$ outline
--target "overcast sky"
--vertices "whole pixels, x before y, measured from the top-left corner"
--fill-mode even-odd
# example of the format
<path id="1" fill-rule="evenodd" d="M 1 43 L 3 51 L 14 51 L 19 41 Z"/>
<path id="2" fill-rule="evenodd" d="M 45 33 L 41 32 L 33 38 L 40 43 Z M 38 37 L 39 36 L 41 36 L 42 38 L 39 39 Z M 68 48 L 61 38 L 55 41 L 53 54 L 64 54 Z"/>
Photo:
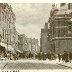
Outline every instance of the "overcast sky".
<path id="1" fill-rule="evenodd" d="M 43 29 L 45 22 L 47 22 L 49 17 L 50 11 L 52 7 L 52 4 L 48 3 L 29 3 L 31 4 L 27 3 L 20 4 L 16 3 L 18 4 L 11 4 L 12 6 L 12 8 L 16 16 L 16 22 L 15 23 L 17 31 L 21 34 L 24 34 L 22 33 L 26 34 L 26 36 L 34 38 L 38 38 L 39 40 L 40 36 L 40 32 L 42 27 Z"/>

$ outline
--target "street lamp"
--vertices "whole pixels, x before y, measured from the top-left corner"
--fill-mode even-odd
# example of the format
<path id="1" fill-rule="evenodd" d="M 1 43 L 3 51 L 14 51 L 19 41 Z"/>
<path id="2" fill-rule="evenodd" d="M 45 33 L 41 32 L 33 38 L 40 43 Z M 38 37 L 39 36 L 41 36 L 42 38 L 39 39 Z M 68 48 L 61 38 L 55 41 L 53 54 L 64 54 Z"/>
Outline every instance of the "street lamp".
<path id="1" fill-rule="evenodd" d="M 8 34 L 9 36 L 8 31 L 7 29 L 7 35 L 6 33 L 7 37 L 7 53 L 8 51 Z"/>
<path id="2" fill-rule="evenodd" d="M 52 35 L 50 33 L 49 36 L 51 38 L 50 36 Z"/>
<path id="3" fill-rule="evenodd" d="M 69 20 L 72 21 L 72 18 Z"/>
<path id="4" fill-rule="evenodd" d="M 49 36 L 50 48 L 51 54 L 52 52 L 52 43 L 51 38 L 51 34 L 49 32 Z"/>
<path id="5" fill-rule="evenodd" d="M 64 37 L 66 36 L 65 34 Z"/>

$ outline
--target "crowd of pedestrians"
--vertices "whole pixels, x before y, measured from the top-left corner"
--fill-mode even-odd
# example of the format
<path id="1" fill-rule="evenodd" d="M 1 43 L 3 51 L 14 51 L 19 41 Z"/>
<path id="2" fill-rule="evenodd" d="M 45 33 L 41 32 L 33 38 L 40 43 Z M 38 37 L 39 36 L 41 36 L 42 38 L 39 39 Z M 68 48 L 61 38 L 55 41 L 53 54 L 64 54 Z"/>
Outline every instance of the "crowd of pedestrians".
<path id="1" fill-rule="evenodd" d="M 5 60 L 3 59 L 8 60 L 14 60 L 18 59 L 18 54 L 17 53 L 15 54 L 10 51 L 7 51 L 5 47 L 1 45 L 2 41 L 2 37 L 0 33 L 0 60 Z"/>
<path id="2" fill-rule="evenodd" d="M 72 57 L 72 53 L 70 52 L 64 51 L 64 53 L 62 54 L 58 54 L 59 63 L 62 59 L 62 61 L 68 63 L 66 62 L 70 62 L 71 64 Z"/>
<path id="3" fill-rule="evenodd" d="M 37 54 L 36 57 L 37 59 L 42 60 L 46 60 L 47 59 L 52 60 L 59 59 L 59 62 L 61 62 L 61 61 L 66 63 L 69 62 L 71 63 L 72 57 L 72 53 L 70 52 L 64 51 L 63 54 L 58 53 L 58 54 L 49 53 L 45 54 L 47 53 L 42 53 L 42 52 Z"/>
<path id="4" fill-rule="evenodd" d="M 9 52 L 6 51 L 5 52 L 1 52 L 0 56 L 0 60 L 17 60 L 18 59 L 18 55 L 16 54 L 11 53 L 11 51 L 7 51 Z"/>
<path id="5" fill-rule="evenodd" d="M 46 60 L 47 59 L 52 60 L 56 59 L 56 58 L 55 54 L 51 53 L 45 53 L 41 52 L 36 55 L 36 59 L 42 60 Z"/>

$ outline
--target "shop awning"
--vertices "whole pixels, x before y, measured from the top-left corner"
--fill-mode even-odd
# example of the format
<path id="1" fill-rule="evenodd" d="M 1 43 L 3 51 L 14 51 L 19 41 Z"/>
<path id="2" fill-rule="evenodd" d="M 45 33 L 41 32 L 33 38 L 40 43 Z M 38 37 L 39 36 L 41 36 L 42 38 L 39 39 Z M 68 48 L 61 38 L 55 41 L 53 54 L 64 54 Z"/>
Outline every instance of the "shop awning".
<path id="1" fill-rule="evenodd" d="M 8 51 L 12 51 L 14 54 L 14 48 L 10 45 L 8 45 Z"/>
<path id="2" fill-rule="evenodd" d="M 23 52 L 19 50 L 15 50 L 18 51 L 16 52 L 23 53 Z"/>
<path id="3" fill-rule="evenodd" d="M 7 48 L 7 44 L 3 43 L 1 43 L 1 46 L 4 46 L 6 50 L 10 51 L 14 53 L 14 48 L 10 45 L 9 44 Z"/>
<path id="4" fill-rule="evenodd" d="M 6 49 L 7 45 L 4 43 L 0 43 L 0 45 L 5 47 Z"/>
<path id="5" fill-rule="evenodd" d="M 6 51 L 5 47 L 0 45 L 0 52 L 5 51 Z"/>

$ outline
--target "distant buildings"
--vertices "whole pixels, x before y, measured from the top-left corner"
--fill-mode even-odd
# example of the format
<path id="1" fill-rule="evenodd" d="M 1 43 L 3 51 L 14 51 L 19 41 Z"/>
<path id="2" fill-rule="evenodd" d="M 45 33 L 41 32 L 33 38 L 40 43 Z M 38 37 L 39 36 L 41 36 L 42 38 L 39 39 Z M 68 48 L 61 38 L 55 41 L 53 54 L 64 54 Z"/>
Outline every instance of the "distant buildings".
<path id="1" fill-rule="evenodd" d="M 41 33 L 40 44 L 40 51 L 46 53 L 50 52 L 50 44 L 49 43 L 50 39 L 49 41 L 50 35 L 50 29 L 48 27 L 48 22 L 46 23 L 45 24 L 44 28 L 41 29 Z"/>
<path id="2" fill-rule="evenodd" d="M 46 52 L 47 50 L 47 46 L 48 48 L 47 43 L 47 34 L 45 33 L 45 29 L 41 29 L 41 50 L 42 52 Z"/>
<path id="3" fill-rule="evenodd" d="M 32 40 L 32 38 L 28 38 L 25 34 L 21 34 L 20 36 L 19 34 L 19 42 L 18 47 L 20 51 L 25 52 L 38 53 L 39 51 L 38 39 L 33 38 Z"/>
<path id="4" fill-rule="evenodd" d="M 33 38 L 32 40 L 31 38 L 31 52 L 34 53 L 39 53 L 40 52 L 39 48 L 39 44 L 38 39 Z"/>
<path id="5" fill-rule="evenodd" d="M 26 35 L 24 34 L 22 34 L 18 36 L 18 40 L 19 40 L 18 46 L 19 50 L 23 52 L 24 51 L 26 51 L 26 43 L 27 45 L 26 40 Z"/>

